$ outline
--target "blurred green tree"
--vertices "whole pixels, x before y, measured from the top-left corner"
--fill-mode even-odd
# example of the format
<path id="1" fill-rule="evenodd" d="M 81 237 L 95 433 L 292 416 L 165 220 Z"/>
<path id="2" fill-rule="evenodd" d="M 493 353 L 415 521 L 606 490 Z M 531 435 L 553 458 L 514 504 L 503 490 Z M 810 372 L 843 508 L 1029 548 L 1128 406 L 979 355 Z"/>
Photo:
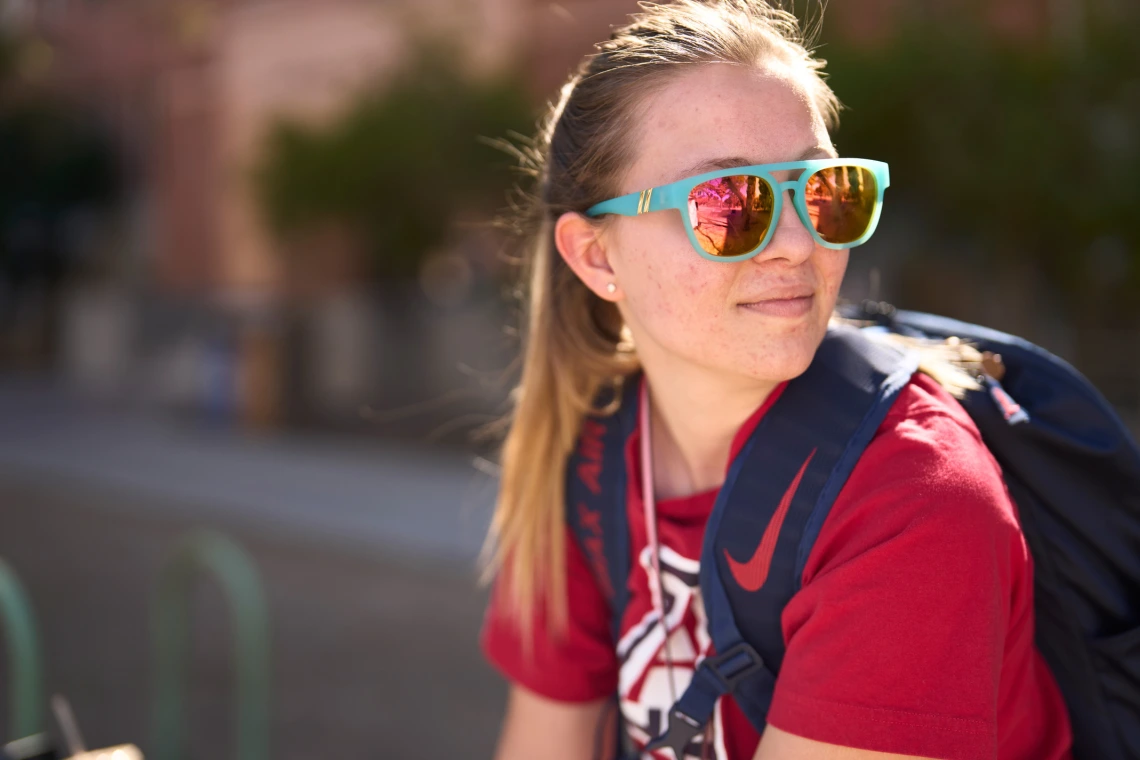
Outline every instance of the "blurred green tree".
<path id="1" fill-rule="evenodd" d="M 513 74 L 478 80 L 465 76 L 459 60 L 439 43 L 425 45 L 412 63 L 392 84 L 361 97 L 341 118 L 319 129 L 287 121 L 277 123 L 267 139 L 267 150 L 254 178 L 270 226 L 282 236 L 305 232 L 332 221 L 345 227 L 368 255 L 372 275 L 379 279 L 402 279 L 415 274 L 424 255 L 445 242 L 460 212 L 496 210 L 513 178 L 501 153 L 483 143 L 479 138 L 496 138 L 510 131 L 529 132 L 535 115 L 525 87 Z"/>
<path id="2" fill-rule="evenodd" d="M 983 258 L 962 262 L 963 267 L 978 266 L 983 274 L 1003 265 L 1040 270 L 1072 320 L 1089 324 L 1140 325 L 1140 225 L 1137 221 L 1140 191 L 1140 19 L 1137 11 L 1123 9 L 1111 15 L 1088 14 L 1080 46 L 1061 44 L 1058 39 L 1016 40 L 992 30 L 969 13 L 949 17 L 915 13 L 876 45 L 843 43 L 841 35 L 824 34 L 831 41 L 824 49 L 833 86 L 847 107 L 836 140 L 842 153 L 880 158 L 892 163 L 892 194 L 925 213 L 930 241 L 968 242 Z M 911 265 L 921 268 L 918 253 Z"/>
<path id="3" fill-rule="evenodd" d="M 26 280 L 59 280 L 74 262 L 69 259 L 66 224 L 75 212 L 105 210 L 117 199 L 121 180 L 116 153 L 110 140 L 90 116 L 45 91 L 18 81 L 18 62 L 23 52 L 42 42 L 0 35 L 0 156 L 0 272 L 17 290 Z"/>

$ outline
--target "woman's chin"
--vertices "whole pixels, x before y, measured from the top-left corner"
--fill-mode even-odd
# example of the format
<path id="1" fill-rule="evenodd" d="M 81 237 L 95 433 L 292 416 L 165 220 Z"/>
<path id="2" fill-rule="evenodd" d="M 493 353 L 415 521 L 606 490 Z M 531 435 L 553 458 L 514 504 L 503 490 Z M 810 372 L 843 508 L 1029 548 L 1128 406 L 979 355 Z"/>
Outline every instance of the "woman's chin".
<path id="1" fill-rule="evenodd" d="M 798 331 L 792 335 L 773 337 L 768 340 L 765 348 L 750 356 L 748 374 L 759 379 L 780 382 L 793 379 L 803 374 L 811 364 L 826 331 L 826 326 L 820 331 Z"/>

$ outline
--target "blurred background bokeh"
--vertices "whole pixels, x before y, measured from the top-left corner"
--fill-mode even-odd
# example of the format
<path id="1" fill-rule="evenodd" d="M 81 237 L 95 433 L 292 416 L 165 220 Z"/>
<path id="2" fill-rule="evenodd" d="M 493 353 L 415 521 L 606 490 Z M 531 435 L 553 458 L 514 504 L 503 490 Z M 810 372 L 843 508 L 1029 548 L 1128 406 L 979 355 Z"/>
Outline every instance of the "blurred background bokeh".
<path id="1" fill-rule="evenodd" d="M 532 132 L 536 116 L 576 61 L 637 5 L 629 0 L 0 0 L 0 556 L 23 582 L 41 642 L 45 692 L 66 694 L 90 745 L 134 742 L 154 755 L 158 585 L 181 541 L 195 529 L 222 531 L 243 546 L 263 588 L 269 629 L 268 740 L 272 757 L 483 758 L 492 748 L 506 689 L 479 657 L 476 638 L 484 601 L 473 570 L 495 489 L 489 442 L 473 443 L 471 433 L 503 412 L 517 344 L 505 234 L 490 223 L 521 176 L 493 139 Z M 853 253 L 843 296 L 938 312 L 1023 335 L 1074 363 L 1094 381 L 1135 430 L 1140 424 L 1140 5 L 1131 0 L 845 0 L 831 3 L 822 24 L 823 51 L 845 111 L 835 139 L 841 153 L 887 160 L 893 172 L 887 208 L 874 241 Z M 242 684 L 226 587 L 205 575 L 192 593 L 185 725 L 190 757 L 232 757 L 241 732 L 231 692 Z M 14 737 L 18 699 L 8 693 L 19 663 L 0 659 L 0 741 Z M 818 3 L 797 4 L 813 20 Z"/>

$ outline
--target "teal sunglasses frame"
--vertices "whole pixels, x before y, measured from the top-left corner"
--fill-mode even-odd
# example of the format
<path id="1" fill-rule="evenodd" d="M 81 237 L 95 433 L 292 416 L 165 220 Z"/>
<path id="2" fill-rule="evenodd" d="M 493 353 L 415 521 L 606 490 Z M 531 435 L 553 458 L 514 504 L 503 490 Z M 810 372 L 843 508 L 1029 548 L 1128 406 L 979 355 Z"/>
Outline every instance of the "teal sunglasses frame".
<path id="1" fill-rule="evenodd" d="M 679 212 L 693 248 L 705 259 L 721 262 L 734 262 L 752 258 L 765 249 L 774 235 L 781 217 L 785 192 L 793 191 L 793 205 L 801 221 L 819 244 L 828 249 L 839 250 L 855 247 L 867 241 L 877 228 L 882 209 L 884 192 L 889 185 L 889 169 L 886 163 L 869 159 L 847 158 L 828 158 L 745 166 L 716 170 L 682 179 L 675 182 L 610 199 L 591 206 L 585 213 L 589 218 L 609 214 L 632 216 L 674 208 Z M 717 256 L 704 250 L 698 240 L 688 212 L 689 195 L 696 186 L 713 179 L 741 175 L 759 177 L 769 184 L 773 192 L 773 215 L 767 231 L 757 247 L 746 253 L 733 256 Z M 870 172 L 876 180 L 877 194 L 871 220 L 865 233 L 855 241 L 841 244 L 831 243 L 822 238 L 811 222 L 805 199 L 806 181 L 819 170 L 841 166 L 861 168 Z M 780 182 L 773 176 L 773 172 L 802 170 L 798 178 Z"/>

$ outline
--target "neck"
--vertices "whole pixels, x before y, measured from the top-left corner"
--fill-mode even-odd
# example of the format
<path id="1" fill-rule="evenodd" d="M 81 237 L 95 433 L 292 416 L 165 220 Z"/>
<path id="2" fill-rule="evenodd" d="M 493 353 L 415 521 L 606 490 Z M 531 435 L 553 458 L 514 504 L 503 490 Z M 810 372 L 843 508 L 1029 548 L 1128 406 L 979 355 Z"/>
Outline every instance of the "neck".
<path id="1" fill-rule="evenodd" d="M 649 357 L 641 356 L 649 389 L 654 488 L 657 500 L 681 497 L 719 487 L 723 482 L 734 437 L 740 427 L 767 398 L 779 383 L 726 375 L 722 372 L 673 361 L 654 361 Z"/>

